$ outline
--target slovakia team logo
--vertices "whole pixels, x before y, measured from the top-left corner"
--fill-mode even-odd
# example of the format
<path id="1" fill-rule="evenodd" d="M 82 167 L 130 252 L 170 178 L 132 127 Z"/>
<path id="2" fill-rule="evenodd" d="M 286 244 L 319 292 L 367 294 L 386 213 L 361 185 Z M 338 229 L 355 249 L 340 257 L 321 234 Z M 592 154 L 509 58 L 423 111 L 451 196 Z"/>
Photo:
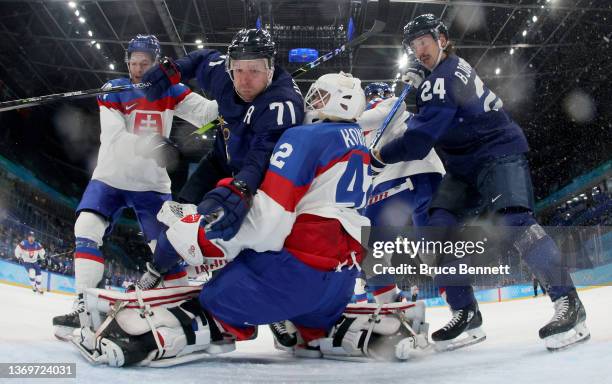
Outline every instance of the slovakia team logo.
<path id="1" fill-rule="evenodd" d="M 163 135 L 162 117 L 161 113 L 148 111 L 144 112 L 137 111 L 135 115 L 134 128 L 134 134 L 151 133 L 157 133 Z"/>

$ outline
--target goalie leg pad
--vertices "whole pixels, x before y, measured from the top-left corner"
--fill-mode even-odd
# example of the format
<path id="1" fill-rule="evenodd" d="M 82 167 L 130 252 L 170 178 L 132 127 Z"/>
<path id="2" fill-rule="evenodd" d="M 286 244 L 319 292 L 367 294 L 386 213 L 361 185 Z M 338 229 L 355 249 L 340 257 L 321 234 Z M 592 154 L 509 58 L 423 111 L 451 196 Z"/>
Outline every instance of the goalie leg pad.
<path id="1" fill-rule="evenodd" d="M 397 357 L 403 359 L 407 358 L 406 343 L 400 348 L 401 356 L 397 355 L 397 347 L 404 339 L 410 339 L 411 348 L 424 347 L 428 346 L 426 333 L 428 329 L 424 314 L 424 303 L 417 303 L 361 304 L 349 304 L 341 319 L 332 330 L 329 337 L 318 340 L 320 348 L 325 358 L 362 361 L 366 361 L 370 359 L 381 360 L 389 360 Z M 419 330 L 414 331 L 413 325 Z"/>

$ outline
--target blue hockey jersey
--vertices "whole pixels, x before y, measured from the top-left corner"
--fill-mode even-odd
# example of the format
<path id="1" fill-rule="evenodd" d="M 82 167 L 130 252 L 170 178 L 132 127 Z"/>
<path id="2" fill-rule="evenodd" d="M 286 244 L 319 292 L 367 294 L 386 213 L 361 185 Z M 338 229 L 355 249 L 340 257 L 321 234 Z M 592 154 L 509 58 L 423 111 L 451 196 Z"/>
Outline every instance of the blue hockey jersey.
<path id="1" fill-rule="evenodd" d="M 460 176 L 467 176 L 484 161 L 498 156 L 528 152 L 528 145 L 522 130 L 508 115 L 504 110 L 502 100 L 489 89 L 484 84 L 473 68 L 463 59 L 454 55 L 450 55 L 438 65 L 430 75 L 426 77 L 417 91 L 417 104 L 418 112 L 408 123 L 408 129 L 402 137 L 394 140 L 383 147 L 379 153 L 386 164 L 425 158 L 434 145 L 448 172 Z"/>
<path id="2" fill-rule="evenodd" d="M 181 79 L 187 80 L 195 77 L 205 93 L 216 100 L 219 106 L 219 113 L 224 123 L 217 133 L 213 155 L 216 158 L 214 164 L 222 168 L 224 173 L 246 182 L 250 191 L 255 191 L 261 182 L 267 167 L 270 155 L 278 139 L 287 128 L 302 123 L 304 116 L 304 102 L 299 89 L 289 74 L 276 65 L 272 81 L 268 88 L 251 102 L 244 102 L 235 92 L 232 80 L 225 69 L 225 56 L 217 51 L 204 49 L 196 51 L 177 61 L 181 71 Z"/>

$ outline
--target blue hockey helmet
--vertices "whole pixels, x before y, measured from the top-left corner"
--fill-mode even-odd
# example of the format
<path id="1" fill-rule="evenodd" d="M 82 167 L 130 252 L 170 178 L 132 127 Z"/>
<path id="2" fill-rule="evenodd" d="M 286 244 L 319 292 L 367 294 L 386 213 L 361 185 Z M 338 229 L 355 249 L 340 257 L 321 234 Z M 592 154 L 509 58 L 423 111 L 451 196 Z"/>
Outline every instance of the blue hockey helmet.
<path id="1" fill-rule="evenodd" d="M 364 91 L 366 98 L 375 94 L 384 99 L 392 96 L 393 93 L 390 86 L 386 83 L 382 82 L 369 83 L 365 88 Z"/>
<path id="2" fill-rule="evenodd" d="M 35 235 L 34 231 L 30 231 L 27 233 L 27 237 L 35 237 Z"/>
<path id="3" fill-rule="evenodd" d="M 272 39 L 270 33 L 262 29 L 242 29 L 233 38 L 228 48 L 227 55 L 230 60 L 247 60 L 263 58 L 267 59 L 271 68 L 273 65 L 273 60 L 276 54 L 276 45 Z"/>
<path id="4" fill-rule="evenodd" d="M 404 32 L 403 45 L 407 51 L 409 50 L 410 42 L 419 37 L 430 33 L 434 39 L 438 40 L 440 34 L 444 34 L 447 39 L 449 38 L 448 29 L 442 21 L 432 14 L 425 14 L 418 16 L 404 26 Z"/>
<path id="5" fill-rule="evenodd" d="M 160 44 L 156 36 L 152 35 L 138 35 L 128 43 L 128 47 L 126 51 L 125 61 L 127 62 L 133 52 L 142 52 L 149 53 L 152 57 L 155 62 L 160 58 L 161 53 Z"/>

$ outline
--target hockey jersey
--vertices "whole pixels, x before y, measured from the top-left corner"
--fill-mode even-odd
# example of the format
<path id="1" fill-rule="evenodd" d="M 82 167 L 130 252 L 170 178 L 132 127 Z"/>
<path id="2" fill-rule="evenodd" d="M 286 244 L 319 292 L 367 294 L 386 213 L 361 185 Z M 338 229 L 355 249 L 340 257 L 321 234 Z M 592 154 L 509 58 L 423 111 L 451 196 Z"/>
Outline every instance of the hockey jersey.
<path id="1" fill-rule="evenodd" d="M 418 174 L 427 173 L 439 173 L 443 175 L 445 172 L 443 164 L 433 148 L 422 160 L 415 160 L 407 162 L 401 162 L 387 165 L 380 174 L 375 177 L 373 181 L 374 188 L 379 184 L 392 180 Z M 357 121 L 364 133 L 366 145 L 369 147 L 385 119 L 390 112 L 397 99 L 395 96 L 381 101 L 373 105 L 371 109 L 364 111 Z M 384 132 L 379 142 L 377 147 L 380 148 L 390 141 L 395 138 L 401 137 L 407 129 L 407 123 L 413 114 L 400 107 L 400 108 Z"/>
<path id="2" fill-rule="evenodd" d="M 198 242 L 204 256 L 212 260 L 216 257 L 232 260 L 244 249 L 252 249 L 258 252 L 279 251 L 284 247 L 305 264 L 320 270 L 332 270 L 338 266 L 351 265 L 361 260 L 361 228 L 370 224 L 369 219 L 356 211 L 366 205 L 366 196 L 372 180 L 368 175 L 369 157 L 361 129 L 354 123 L 324 123 L 299 126 L 288 130 L 282 135 L 275 148 L 263 182 L 253 200 L 253 204 L 236 236 L 227 241 L 217 238 L 207 238 L 206 232 L 200 229 Z M 193 233 L 190 240 L 177 240 L 186 231 L 171 227 L 167 234 L 170 241 L 181 256 L 193 251 Z"/>
<path id="3" fill-rule="evenodd" d="M 494 92 L 487 88 L 471 66 L 464 59 L 451 54 L 439 64 L 430 75 L 426 77 L 417 91 L 417 102 L 418 114 L 409 120 L 407 132 L 401 137 L 392 141 L 380 149 L 382 160 L 387 163 L 420 159 L 426 156 L 434 145 L 442 158 L 447 172 L 462 177 L 467 177 L 485 161 L 500 156 L 527 152 L 528 148 L 526 139 L 521 129 L 508 115 L 503 108 L 503 102 Z"/>
<path id="4" fill-rule="evenodd" d="M 36 241 L 32 243 L 28 242 L 27 240 L 23 240 L 16 246 L 15 251 L 15 257 L 22 260 L 27 263 L 34 263 L 38 261 L 38 259 L 44 259 L 46 253 L 44 249 L 40 243 Z"/>
<path id="5" fill-rule="evenodd" d="M 251 102 L 245 102 L 235 93 L 233 83 L 225 68 L 225 55 L 213 50 L 204 49 L 193 52 L 177 61 L 181 69 L 181 75 L 183 79 L 197 78 L 198 83 L 204 91 L 218 102 L 220 115 L 223 119 L 224 123 L 217 133 L 210 163 L 223 169 L 218 171 L 225 176 L 232 176 L 246 183 L 250 191 L 256 191 L 264 176 L 271 153 L 278 139 L 287 128 L 302 123 L 304 118 L 304 102 L 299 89 L 289 74 L 276 65 L 271 84 Z M 212 188 L 219 179 L 216 177 L 203 183 Z"/>
<path id="6" fill-rule="evenodd" d="M 174 114 L 198 127 L 215 119 L 218 115 L 217 103 L 206 99 L 193 92 L 183 84 L 177 84 L 168 89 L 159 99 L 152 102 L 148 101 L 143 90 L 131 90 L 118 93 L 104 94 L 98 97 L 101 127 L 100 146 L 97 165 L 93 173 L 92 179 L 99 180 L 115 188 L 133 191 L 156 191 L 162 193 L 170 193 L 170 181 L 166 169 L 158 166 L 153 159 L 147 159 L 135 154 L 135 145 L 139 135 L 156 133 L 169 138 Z M 108 81 L 107 85 L 114 86 L 131 84 L 126 77 Z"/>

